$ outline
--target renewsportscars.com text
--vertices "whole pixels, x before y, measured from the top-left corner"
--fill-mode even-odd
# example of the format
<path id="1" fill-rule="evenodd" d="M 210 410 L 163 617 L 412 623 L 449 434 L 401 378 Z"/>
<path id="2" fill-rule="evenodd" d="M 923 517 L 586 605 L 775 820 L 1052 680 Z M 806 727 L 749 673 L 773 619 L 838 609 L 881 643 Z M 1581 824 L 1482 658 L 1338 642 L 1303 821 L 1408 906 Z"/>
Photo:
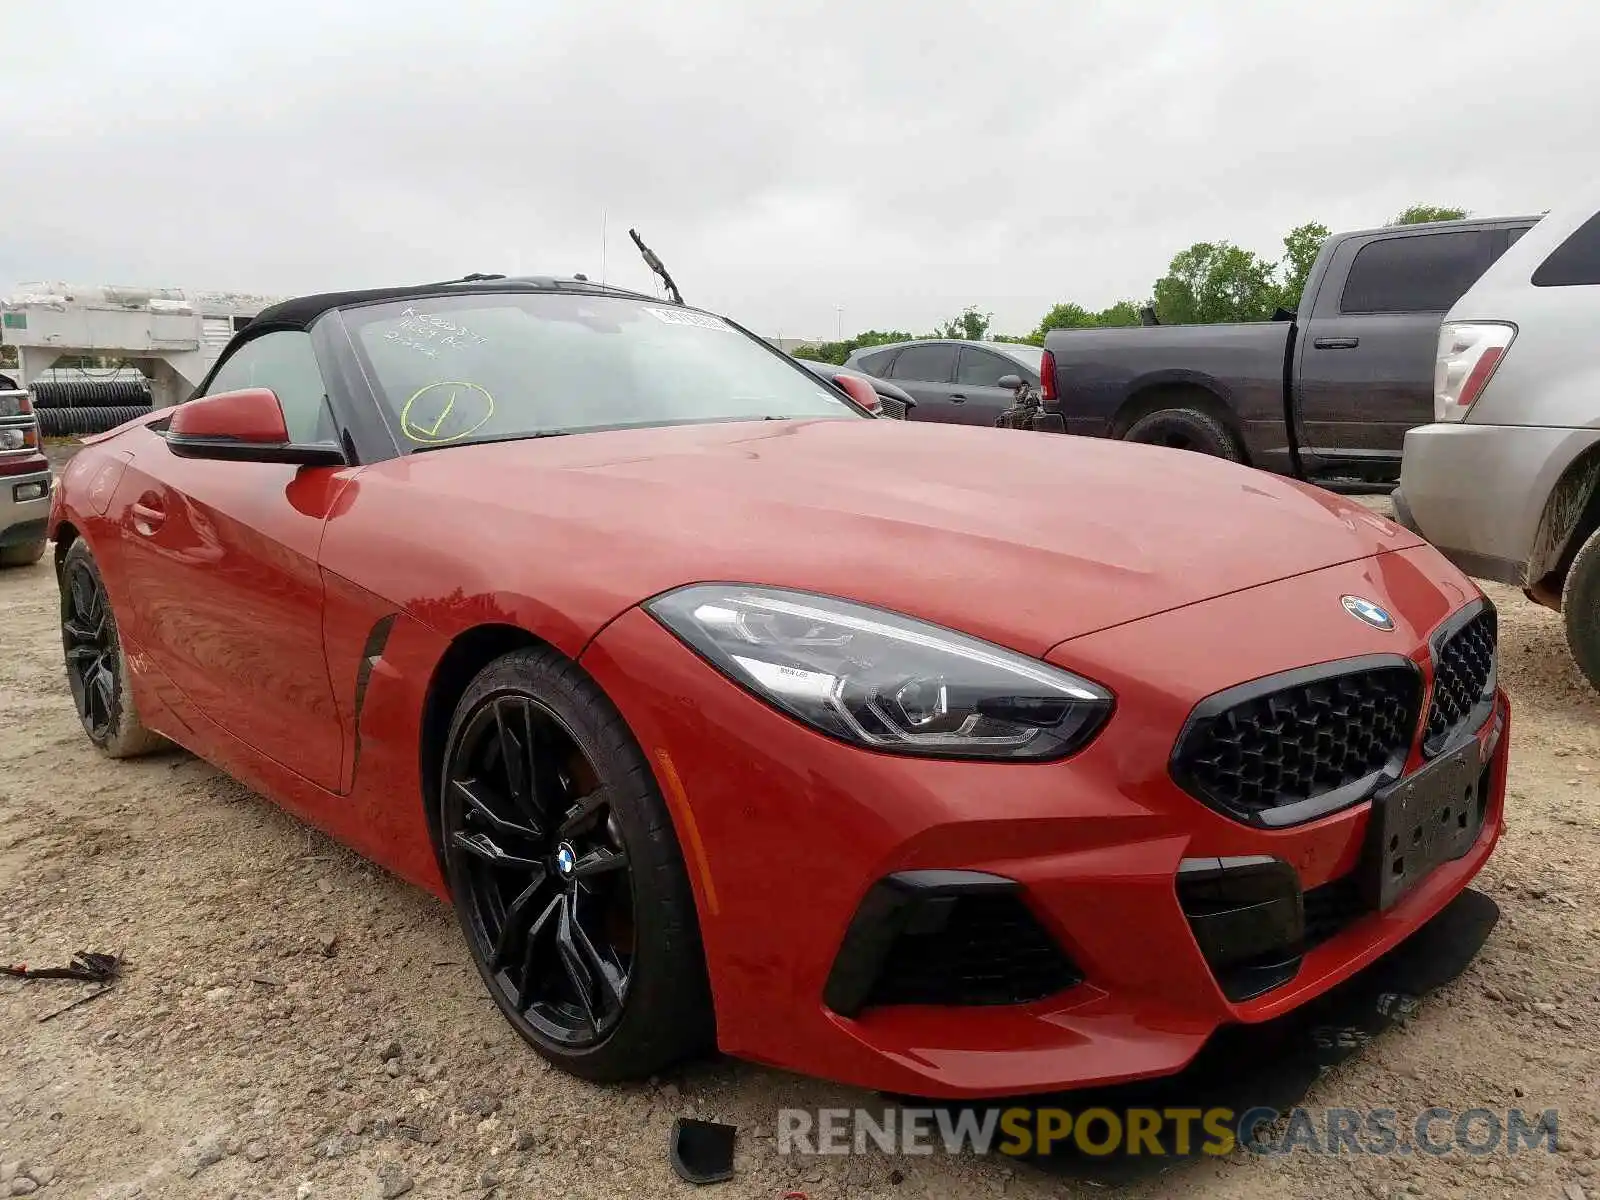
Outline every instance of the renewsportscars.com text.
<path id="1" fill-rule="evenodd" d="M 830 1155 L 881 1153 L 913 1155 L 998 1153 L 1017 1156 L 1077 1153 L 1098 1156 L 1227 1155 L 1240 1148 L 1254 1154 L 1375 1155 L 1482 1155 L 1540 1150 L 1555 1153 L 1558 1111 L 1426 1108 L 1409 1114 L 1386 1108 L 1296 1108 L 1283 1112 L 1273 1108 L 1091 1108 L 1079 1111 L 1056 1108 L 904 1108 L 879 1110 L 835 1108 L 779 1110 L 777 1140 L 779 1154 Z"/>

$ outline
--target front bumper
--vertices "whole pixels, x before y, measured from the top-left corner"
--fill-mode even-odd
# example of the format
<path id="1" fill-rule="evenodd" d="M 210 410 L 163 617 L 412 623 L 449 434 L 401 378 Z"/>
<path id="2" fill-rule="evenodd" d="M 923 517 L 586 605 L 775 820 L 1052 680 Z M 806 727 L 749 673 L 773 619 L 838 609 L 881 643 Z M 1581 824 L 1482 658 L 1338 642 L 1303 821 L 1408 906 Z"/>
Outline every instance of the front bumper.
<path id="1" fill-rule="evenodd" d="M 51 500 L 52 474 L 47 470 L 23 475 L 0 475 L 0 548 L 22 545 L 45 540 Z M 42 493 L 30 499 L 18 499 L 19 495 L 39 492 L 42 487 Z"/>
<path id="2" fill-rule="evenodd" d="M 1410 429 L 1406 434 L 1400 483 L 1393 497 L 1398 521 L 1425 538 L 1467 574 L 1519 587 L 1529 586 L 1530 561 L 1541 557 L 1538 544 L 1546 504 L 1563 473 L 1581 453 L 1600 442 L 1600 430 L 1523 426 L 1499 426 L 1465 423 L 1434 423 Z"/>
<path id="3" fill-rule="evenodd" d="M 1394 948 L 1450 902 L 1483 866 L 1502 830 L 1509 705 L 1500 693 L 1488 724 L 1499 722 L 1481 827 L 1468 853 L 1435 869 L 1388 911 L 1355 913 L 1305 954 L 1288 979 L 1249 999 L 1230 999 L 1204 954 L 1178 897 L 1178 875 L 1186 860 L 1266 856 L 1285 864 L 1307 893 L 1347 879 L 1360 862 L 1371 806 L 1365 802 L 1303 825 L 1273 829 L 1247 826 L 1203 805 L 1173 783 L 1166 762 L 1189 713 L 1200 699 L 1239 682 L 1300 665 L 1399 650 L 1430 673 L 1427 636 L 1478 592 L 1429 549 L 1394 552 L 1212 600 L 1074 640 L 1045 656 L 1114 688 L 1119 710 L 1100 737 L 1079 755 L 1054 765 L 941 762 L 870 753 L 826 739 L 753 700 L 637 609 L 612 622 L 583 655 L 583 664 L 611 696 L 645 749 L 670 808 L 696 897 L 722 1049 L 757 1061 L 889 1092 L 955 1098 L 1014 1095 L 1169 1074 L 1182 1069 L 1220 1025 L 1266 1021 L 1302 1005 Z M 1009 882 L 1081 978 L 1039 999 L 978 1005 L 850 1003 L 835 971 L 864 901 L 885 878 L 955 872 Z M 1366 595 L 1391 608 L 1397 629 L 1377 631 L 1340 611 L 1340 594 Z"/>

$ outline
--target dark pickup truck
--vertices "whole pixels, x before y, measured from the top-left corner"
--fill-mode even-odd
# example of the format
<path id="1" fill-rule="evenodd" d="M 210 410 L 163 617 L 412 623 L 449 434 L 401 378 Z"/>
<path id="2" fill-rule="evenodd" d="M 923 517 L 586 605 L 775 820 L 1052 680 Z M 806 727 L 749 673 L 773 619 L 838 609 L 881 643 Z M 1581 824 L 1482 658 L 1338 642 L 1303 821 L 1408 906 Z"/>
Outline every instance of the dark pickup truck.
<path id="1" fill-rule="evenodd" d="M 1271 322 L 1050 331 L 1046 339 L 1041 384 L 1044 411 L 1034 427 L 1168 445 L 1217 454 L 1280 473 L 1329 481 L 1391 481 L 1397 479 L 1405 430 L 1432 420 L 1437 336 L 1443 315 L 1492 262 L 1540 218 L 1523 217 L 1430 223 L 1339 234 L 1329 238 L 1312 267 L 1298 311 Z"/>

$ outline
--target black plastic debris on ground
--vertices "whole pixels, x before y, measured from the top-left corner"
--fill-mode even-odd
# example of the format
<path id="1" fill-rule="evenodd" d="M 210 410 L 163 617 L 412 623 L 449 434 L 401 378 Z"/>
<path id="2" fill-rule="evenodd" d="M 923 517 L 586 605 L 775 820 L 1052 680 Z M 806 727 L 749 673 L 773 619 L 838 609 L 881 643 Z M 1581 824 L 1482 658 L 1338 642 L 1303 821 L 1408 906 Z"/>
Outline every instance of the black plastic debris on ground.
<path id="1" fill-rule="evenodd" d="M 118 955 L 86 951 L 78 951 L 68 966 L 35 968 L 22 964 L 0 966 L 0 975 L 30 980 L 58 979 L 100 983 L 109 983 L 115 980 L 120 973 L 122 962 Z"/>
<path id="2" fill-rule="evenodd" d="M 671 1135 L 670 1153 L 671 1165 L 679 1177 L 692 1184 L 703 1185 L 727 1180 L 732 1177 L 736 1127 L 719 1123 L 679 1117 L 675 1120 Z"/>
<path id="3" fill-rule="evenodd" d="M 1096 1107 L 1124 1113 L 1129 1109 L 1230 1109 L 1237 1116 L 1261 1107 L 1286 1112 L 1302 1102 L 1312 1083 L 1327 1070 L 1361 1051 L 1369 1042 L 1416 1013 L 1428 993 L 1456 979 L 1476 956 L 1498 921 L 1499 909 L 1491 898 L 1470 888 L 1399 946 L 1344 983 L 1284 1017 L 1257 1025 L 1224 1027 L 1216 1032 L 1188 1068 L 1177 1075 L 1135 1083 L 964 1106 L 935 1101 L 932 1106 L 955 1115 L 972 1110 L 981 1121 L 985 1110 L 1056 1108 L 1077 1114 Z M 1203 1156 L 1204 1136 L 1191 1137 L 1188 1155 L 1179 1154 L 1167 1128 L 1159 1136 L 1163 1154 L 1127 1154 L 1122 1146 L 1105 1155 L 1083 1155 L 1069 1137 L 1054 1145 L 1051 1154 L 1024 1156 L 1020 1159 L 1048 1172 L 1111 1185 L 1135 1182 Z M 908 1106 L 928 1107 L 928 1102 L 896 1097 Z"/>
<path id="4" fill-rule="evenodd" d="M 37 968 L 22 964 L 0 965 L 0 975 L 29 981 L 62 980 L 101 984 L 98 988 L 44 1014 L 37 1019 L 41 1023 L 47 1022 L 94 1000 L 111 990 L 119 977 L 123 963 L 120 955 L 86 951 L 78 951 L 67 966 Z"/>

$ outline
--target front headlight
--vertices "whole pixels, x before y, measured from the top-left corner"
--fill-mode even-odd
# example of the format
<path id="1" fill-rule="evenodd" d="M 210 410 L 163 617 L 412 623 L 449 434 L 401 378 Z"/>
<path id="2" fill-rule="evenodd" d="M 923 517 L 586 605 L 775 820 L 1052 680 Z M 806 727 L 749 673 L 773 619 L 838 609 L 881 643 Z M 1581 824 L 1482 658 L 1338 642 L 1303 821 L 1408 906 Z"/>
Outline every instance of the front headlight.
<path id="1" fill-rule="evenodd" d="M 692 585 L 648 601 L 646 610 L 725 674 L 761 698 L 825 733 L 877 750 L 915 755 L 1036 761 L 1058 758 L 1082 747 L 1102 727 L 1113 706 L 1113 695 L 1101 686 L 1037 660 L 963 634 L 882 609 L 792 590 L 728 584 Z"/>

